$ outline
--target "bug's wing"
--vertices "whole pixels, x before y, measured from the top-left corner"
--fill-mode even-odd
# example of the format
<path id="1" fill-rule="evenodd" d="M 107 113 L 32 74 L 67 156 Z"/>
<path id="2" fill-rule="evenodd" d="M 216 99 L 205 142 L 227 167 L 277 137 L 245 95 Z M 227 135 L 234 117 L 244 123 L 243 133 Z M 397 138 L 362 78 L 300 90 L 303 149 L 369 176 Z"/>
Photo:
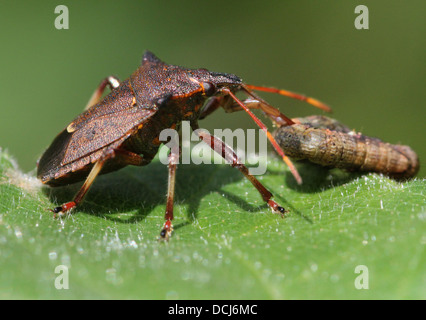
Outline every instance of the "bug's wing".
<path id="1" fill-rule="evenodd" d="M 73 133 L 65 152 L 65 153 L 60 165 L 65 165 L 104 147 L 132 133 L 138 126 L 155 113 L 155 109 L 132 108 L 109 114 L 91 120 L 82 127 L 74 132 Z"/>
<path id="2" fill-rule="evenodd" d="M 88 123 L 93 120 L 103 116 L 114 114 L 121 111 L 126 110 L 133 108 L 134 103 L 134 93 L 131 87 L 130 88 L 129 80 L 126 80 L 121 83 L 119 87 L 112 90 L 102 101 L 95 105 L 94 105 L 78 116 L 71 122 L 67 128 L 67 132 L 71 133 L 80 129 L 84 127 Z"/>
<path id="3" fill-rule="evenodd" d="M 38 176 L 43 177 L 63 166 L 113 143 L 119 139 L 125 139 L 126 135 L 133 130 L 156 112 L 156 107 L 151 106 L 135 105 L 133 91 L 130 86 L 128 81 L 124 81 L 119 87 L 115 89 L 98 104 L 90 108 L 79 116 L 64 130 L 57 136 L 38 162 Z"/>
<path id="4" fill-rule="evenodd" d="M 128 80 L 122 82 L 120 86 L 114 90 L 99 103 L 90 108 L 85 112 L 80 115 L 67 127 L 66 131 L 72 134 L 61 158 L 60 165 L 65 165 L 104 147 L 125 136 L 134 128 L 151 116 L 156 112 L 155 106 L 143 106 L 137 105 L 133 91 Z"/>
<path id="5" fill-rule="evenodd" d="M 58 170 L 59 168 L 101 149 L 115 142 L 120 139 L 124 139 L 130 134 L 136 130 L 138 126 L 155 113 L 153 109 L 145 109 L 135 108 L 132 110 L 123 110 L 114 114 L 105 115 L 92 120 L 83 127 L 71 133 L 65 129 L 57 136 L 49 147 L 44 153 L 38 162 L 37 169 L 37 176 L 44 181 L 50 180 Z"/>

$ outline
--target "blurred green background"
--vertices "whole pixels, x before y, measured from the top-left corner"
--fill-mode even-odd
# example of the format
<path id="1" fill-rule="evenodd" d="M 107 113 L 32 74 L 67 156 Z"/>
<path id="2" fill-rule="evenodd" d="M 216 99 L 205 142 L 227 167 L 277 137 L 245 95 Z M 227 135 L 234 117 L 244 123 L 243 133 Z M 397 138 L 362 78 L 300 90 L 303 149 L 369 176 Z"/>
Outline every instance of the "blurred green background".
<path id="1" fill-rule="evenodd" d="M 0 6 L 0 72 L 1 76 L 0 95 L 0 146 L 9 150 L 16 157 L 23 171 L 33 170 L 37 159 L 59 131 L 81 112 L 94 89 L 105 76 L 113 74 L 124 80 L 138 67 L 143 50 L 149 49 L 166 62 L 194 68 L 204 67 L 214 71 L 236 73 L 248 83 L 284 88 L 315 97 L 333 106 L 335 118 L 365 134 L 378 137 L 389 142 L 411 145 L 422 159 L 426 159 L 426 149 L 424 145 L 425 123 L 425 58 L 426 38 L 425 1 L 374 1 L 208 1 L 89 1 L 37 1 L 1 1 Z M 256 128 L 248 116 L 242 113 L 227 115 L 221 110 L 199 124 L 210 130 L 214 128 Z M 267 94 L 261 95 L 291 118 L 322 112 L 306 104 L 283 97 Z M 70 30 L 58 30 L 54 28 L 55 8 L 59 3 L 69 7 Z M 355 8 L 359 3 L 369 7 L 369 30 L 358 30 L 354 28 Z M 422 169 L 419 176 L 424 178 L 426 170 Z"/>

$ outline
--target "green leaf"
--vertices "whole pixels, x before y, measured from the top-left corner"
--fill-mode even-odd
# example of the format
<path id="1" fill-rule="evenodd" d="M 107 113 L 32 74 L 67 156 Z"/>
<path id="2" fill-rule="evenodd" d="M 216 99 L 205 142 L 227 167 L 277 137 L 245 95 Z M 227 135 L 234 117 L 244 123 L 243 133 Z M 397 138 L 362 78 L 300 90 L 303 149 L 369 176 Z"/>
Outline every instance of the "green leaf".
<path id="1" fill-rule="evenodd" d="M 425 271 L 425 178 L 399 183 L 375 174 L 349 174 L 335 170 L 330 171 L 311 165 L 297 165 L 305 183 L 299 187 L 279 159 L 270 159 L 267 173 L 258 179 L 275 194 L 275 200 L 291 211 L 284 219 L 270 212 L 252 185 L 236 170 L 225 165 L 182 165 L 178 167 L 177 191 L 173 237 L 166 243 L 157 240 L 163 222 L 167 181 L 167 168 L 157 161 L 143 168 L 127 168 L 98 178 L 82 206 L 66 219 L 54 220 L 48 209 L 71 199 L 80 185 L 54 189 L 42 187 L 32 174 L 21 173 L 8 153 L 0 150 L 0 298 L 41 298 L 64 299 L 106 298 L 171 299 L 371 299 L 425 299 L 426 276 Z M 354 272 L 359 265 L 368 267 L 368 289 L 355 288 L 356 277 L 362 276 L 366 285 L 366 271 Z M 56 289 L 55 282 L 65 284 L 63 270 L 54 270 L 61 265 L 68 267 L 69 289 Z"/>

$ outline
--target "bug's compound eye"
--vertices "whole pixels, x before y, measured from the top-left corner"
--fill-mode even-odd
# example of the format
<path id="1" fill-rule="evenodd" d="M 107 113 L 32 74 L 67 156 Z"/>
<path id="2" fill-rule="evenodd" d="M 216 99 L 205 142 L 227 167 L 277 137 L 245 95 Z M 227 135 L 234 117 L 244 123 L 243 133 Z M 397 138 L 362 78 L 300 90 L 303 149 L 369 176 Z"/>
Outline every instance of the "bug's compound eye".
<path id="1" fill-rule="evenodd" d="M 210 82 L 202 82 L 201 84 L 203 88 L 205 96 L 211 96 L 215 94 L 216 92 L 216 88 L 214 84 Z"/>
<path id="2" fill-rule="evenodd" d="M 55 213 L 59 213 L 63 211 L 63 208 L 61 207 L 55 207 L 52 211 Z"/>

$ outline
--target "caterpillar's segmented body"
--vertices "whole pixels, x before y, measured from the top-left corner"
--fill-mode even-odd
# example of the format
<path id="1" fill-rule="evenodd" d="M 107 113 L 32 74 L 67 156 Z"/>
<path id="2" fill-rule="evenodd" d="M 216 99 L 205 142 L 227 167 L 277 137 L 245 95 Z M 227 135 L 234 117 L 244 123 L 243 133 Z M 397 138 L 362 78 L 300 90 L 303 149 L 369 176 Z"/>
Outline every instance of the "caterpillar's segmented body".
<path id="1" fill-rule="evenodd" d="M 274 133 L 274 137 L 287 156 L 297 159 L 306 159 L 316 164 L 350 170 L 382 173 L 396 179 L 407 179 L 415 176 L 419 169 L 419 162 L 417 154 L 409 147 L 404 145 L 395 145 L 381 141 L 380 139 L 369 137 L 353 131 L 336 120 L 323 116 L 311 116 L 309 117 L 292 119 L 297 124 L 279 127 Z"/>

